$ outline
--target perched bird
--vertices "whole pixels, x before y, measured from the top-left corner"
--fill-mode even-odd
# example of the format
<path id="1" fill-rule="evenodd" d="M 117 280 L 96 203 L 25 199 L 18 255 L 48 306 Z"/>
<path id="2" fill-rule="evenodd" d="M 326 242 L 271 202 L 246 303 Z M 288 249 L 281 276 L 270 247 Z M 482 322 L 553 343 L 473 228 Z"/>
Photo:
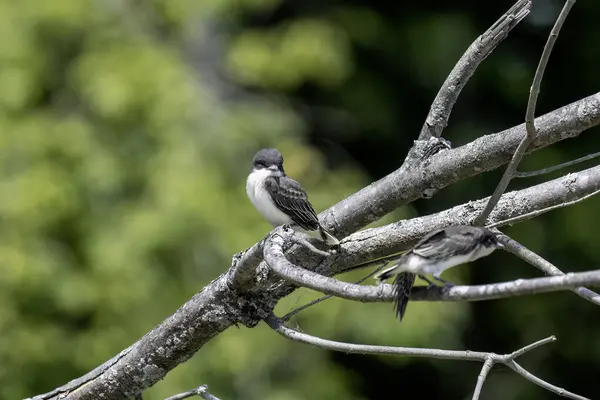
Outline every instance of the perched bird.
<path id="1" fill-rule="evenodd" d="M 394 265 L 375 275 L 378 284 L 396 274 L 394 282 L 396 294 L 396 313 L 401 322 L 405 313 L 410 293 L 417 275 L 431 285 L 434 284 L 422 274 L 430 274 L 437 280 L 449 287 L 454 286 L 440 277 L 441 273 L 447 269 L 488 255 L 498 248 L 504 247 L 497 239 L 493 232 L 484 227 L 466 226 L 451 226 L 428 234 L 423 238 L 411 249 L 402 255 Z"/>
<path id="2" fill-rule="evenodd" d="M 267 221 L 274 226 L 288 225 L 293 229 L 319 238 L 324 241 L 327 245 L 335 247 L 339 246 L 339 241 L 322 227 L 318 220 L 317 215 L 305 192 L 299 183 L 285 174 L 283 166 L 283 157 L 277 149 L 267 148 L 257 152 L 253 159 L 252 170 L 247 179 L 246 188 L 247 194 L 251 202 Z"/>

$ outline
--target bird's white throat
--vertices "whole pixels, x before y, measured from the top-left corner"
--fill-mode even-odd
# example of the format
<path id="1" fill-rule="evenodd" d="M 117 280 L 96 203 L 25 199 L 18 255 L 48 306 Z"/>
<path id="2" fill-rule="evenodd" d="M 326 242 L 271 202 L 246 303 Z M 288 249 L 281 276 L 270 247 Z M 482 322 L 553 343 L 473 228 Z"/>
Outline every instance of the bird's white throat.
<path id="1" fill-rule="evenodd" d="M 269 193 L 265 187 L 265 180 L 270 177 L 283 175 L 280 171 L 276 171 L 264 168 L 266 169 L 254 169 L 247 178 L 246 189 L 248 197 L 254 206 L 263 216 L 268 222 L 275 226 L 292 223 L 291 218 L 276 207 Z"/>

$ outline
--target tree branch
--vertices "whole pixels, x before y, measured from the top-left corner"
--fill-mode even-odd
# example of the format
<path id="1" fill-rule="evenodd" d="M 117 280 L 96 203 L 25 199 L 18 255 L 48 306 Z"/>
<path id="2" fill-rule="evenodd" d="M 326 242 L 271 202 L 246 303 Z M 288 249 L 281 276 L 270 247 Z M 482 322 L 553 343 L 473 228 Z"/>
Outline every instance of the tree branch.
<path id="1" fill-rule="evenodd" d="M 518 365 L 513 359 L 528 351 L 545 344 L 555 341 L 556 337 L 552 336 L 518 350 L 510 354 L 500 355 L 489 352 L 459 351 L 435 349 L 364 345 L 355 344 L 333 341 L 316 337 L 285 327 L 281 320 L 274 315 L 270 315 L 265 321 L 271 328 L 281 335 L 291 340 L 297 341 L 324 349 L 352 354 L 362 354 L 395 355 L 441 359 L 486 362 L 489 358 L 495 363 L 504 364 L 527 379 L 545 388 L 568 398 L 580 400 L 590 400 L 552 385 L 536 377 Z M 532 381 L 531 377 L 537 379 Z"/>
<path id="2" fill-rule="evenodd" d="M 195 396 L 198 396 L 206 400 L 220 400 L 208 392 L 208 385 L 202 385 L 195 389 L 166 398 L 165 400 L 181 400 Z"/>
<path id="3" fill-rule="evenodd" d="M 484 225 L 489 215 L 494 208 L 510 182 L 514 176 L 517 168 L 528 147 L 535 139 L 537 134 L 534 121 L 535 110 L 540 89 L 541 81 L 556 39 L 567 16 L 575 0 L 567 0 L 560 14 L 551 31 L 536 70 L 531 88 L 527 106 L 525 121 L 526 134 L 521 141 L 515 152 L 502 177 L 485 208 L 473 223 L 476 225 Z"/>
<path id="4" fill-rule="evenodd" d="M 494 228 L 498 226 L 504 226 L 508 225 L 511 226 L 516 223 L 531 219 L 550 211 L 562 208 L 573 205 L 588 199 L 600 193 L 600 190 L 597 190 L 582 197 L 569 201 L 561 202 L 561 203 L 550 206 L 511 218 L 501 221 L 495 222 L 486 226 L 489 228 Z"/>
<path id="5" fill-rule="evenodd" d="M 451 288 L 440 287 L 414 286 L 410 296 L 410 300 L 439 301 L 476 301 L 487 300 L 564 290 L 584 285 L 600 285 L 600 269 L 586 272 L 574 273 L 553 277 L 529 279 L 519 279 L 515 281 L 474 286 L 455 286 Z M 308 288 L 338 297 L 363 302 L 375 302 L 392 301 L 395 297 L 393 287 L 387 284 L 381 284 L 377 286 L 363 286 L 340 281 L 294 265 L 287 260 L 283 251 L 283 243 L 289 239 L 286 233 L 276 230 L 265 244 L 264 249 L 264 258 L 275 273 L 296 285 Z"/>
<path id="6" fill-rule="evenodd" d="M 530 250 L 505 234 L 498 235 L 498 240 L 505 245 L 506 250 L 514 254 L 542 271 L 547 275 L 554 276 L 561 276 L 565 274 L 562 271 L 546 260 L 534 252 Z M 584 287 L 578 287 L 570 290 L 579 296 L 597 305 L 600 305 L 600 295 L 597 293 Z"/>
<path id="7" fill-rule="evenodd" d="M 479 400 L 480 395 L 484 384 L 490 371 L 494 364 L 493 358 L 489 357 L 485 361 L 483 365 L 480 373 L 478 377 L 472 400 Z"/>
<path id="8" fill-rule="evenodd" d="M 433 102 L 419 136 L 419 140 L 427 140 L 431 137 L 440 137 L 448 122 L 452 109 L 462 90 L 481 62 L 487 58 L 499 43 L 505 39 L 513 28 L 529 14 L 531 7 L 531 0 L 519 0 L 484 33 L 474 41 L 459 60 L 445 81 Z"/>
<path id="9" fill-rule="evenodd" d="M 574 165 L 596 158 L 600 156 L 600 152 L 596 152 L 579 158 L 556 165 L 538 170 L 533 171 L 521 172 L 515 172 L 515 178 L 527 178 L 546 174 Z"/>
<path id="10" fill-rule="evenodd" d="M 342 241 L 342 249 L 336 256 L 322 262 L 317 271 L 324 275 L 334 275 L 383 257 L 403 251 L 411 247 L 421 238 L 429 232 L 452 225 L 469 225 L 485 206 L 489 198 L 484 198 L 451 208 L 447 210 L 434 214 L 397 222 L 380 227 L 365 229 L 350 236 Z M 567 204 L 571 204 L 600 190 L 600 166 L 595 167 L 549 181 L 521 190 L 505 193 L 489 218 L 493 226 L 502 226 L 516 223 Z"/>

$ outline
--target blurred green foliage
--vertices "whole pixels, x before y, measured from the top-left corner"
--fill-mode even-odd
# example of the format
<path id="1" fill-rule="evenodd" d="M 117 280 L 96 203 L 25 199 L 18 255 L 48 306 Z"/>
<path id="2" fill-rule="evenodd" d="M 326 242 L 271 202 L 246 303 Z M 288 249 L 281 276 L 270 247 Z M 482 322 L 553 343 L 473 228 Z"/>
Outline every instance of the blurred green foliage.
<path id="1" fill-rule="evenodd" d="M 383 8 L 307 2 L 296 6 L 274 0 L 167 1 L 133 2 L 74 0 L 31 2 L 0 1 L 0 315 L 0 399 L 19 399 L 49 390 L 79 376 L 122 350 L 165 318 L 230 265 L 230 256 L 260 240 L 270 229 L 246 199 L 244 185 L 254 151 L 262 147 L 277 147 L 284 153 L 287 172 L 304 184 L 318 212 L 398 165 L 423 118 L 408 105 L 433 96 L 420 98 L 408 81 L 425 92 L 436 90 L 453 64 L 479 30 L 461 10 L 392 20 Z M 254 329 L 231 328 L 145 393 L 145 399 L 161 399 L 206 383 L 221 399 L 376 399 L 375 388 L 397 383 L 401 372 L 430 374 L 443 392 L 468 394 L 475 381 L 477 366 L 405 358 L 341 356 L 285 340 L 261 325 Z M 364 343 L 499 351 L 509 351 L 554 332 L 562 320 L 542 317 L 542 309 L 565 311 L 557 301 L 550 308 L 543 297 L 507 301 L 520 309 L 507 318 L 496 301 L 488 307 L 507 321 L 473 319 L 469 304 L 410 304 L 404 324 L 397 325 L 390 304 L 360 304 L 334 299 L 307 310 L 293 320 L 300 329 L 327 338 Z M 498 59 L 473 80 L 518 103 L 527 91 L 528 70 L 518 56 Z M 445 191 L 431 207 L 404 207 L 380 223 L 430 212 L 486 194 L 495 179 Z M 570 234 L 554 247 L 560 262 L 560 247 L 581 246 L 594 232 L 585 229 L 590 206 L 559 215 L 555 226 L 568 226 Z M 498 398 L 543 398 L 547 394 L 514 376 L 500 373 L 489 381 L 489 394 L 510 383 L 515 394 Z M 484 123 L 485 112 L 478 118 L 465 118 L 449 132 L 463 142 L 500 122 Z M 543 225 L 531 223 L 518 232 L 536 250 L 549 242 Z M 318 296 L 310 290 L 300 290 L 278 303 L 279 315 Z M 580 363 L 586 348 L 560 341 L 561 357 Z M 465 268 L 449 272 L 448 279 L 463 282 L 480 279 Z M 469 336 L 469 331 L 486 324 L 495 327 L 489 337 Z M 534 163 L 559 161 L 565 154 L 548 152 Z M 499 269 L 494 278 L 513 279 L 516 275 Z M 600 343 L 584 335 L 580 342 L 590 342 L 598 355 Z M 365 271 L 346 274 L 342 279 L 357 280 Z M 518 327 L 536 319 L 536 329 L 522 330 Z M 598 250 L 588 245 L 588 258 L 598 257 Z M 401 85 L 386 78 L 391 74 L 401 76 Z M 502 127 L 519 122 L 505 118 Z M 582 321 L 572 322 L 580 331 Z"/>

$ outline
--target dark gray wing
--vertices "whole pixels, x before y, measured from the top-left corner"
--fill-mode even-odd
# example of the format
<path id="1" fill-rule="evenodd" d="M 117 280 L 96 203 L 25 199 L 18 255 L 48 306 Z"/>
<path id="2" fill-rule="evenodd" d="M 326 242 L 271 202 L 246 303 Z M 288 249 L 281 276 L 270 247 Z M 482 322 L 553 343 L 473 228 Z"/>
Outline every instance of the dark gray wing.
<path id="1" fill-rule="evenodd" d="M 270 194 L 276 206 L 285 213 L 290 216 L 295 224 L 306 230 L 313 231 L 319 229 L 319 222 L 315 211 L 309 201 L 305 192 L 298 182 L 286 176 L 282 177 L 270 177 L 266 180 L 265 187 Z"/>
<path id="2" fill-rule="evenodd" d="M 409 299 L 410 294 L 416 278 L 416 274 L 404 272 L 397 275 L 394 281 L 395 297 L 395 308 L 398 319 L 402 322 L 406 310 Z"/>
<path id="3" fill-rule="evenodd" d="M 416 254 L 422 257 L 434 260 L 439 259 L 443 259 L 458 254 L 465 254 L 470 252 L 480 245 L 479 237 L 482 233 L 477 228 L 467 227 L 450 227 L 432 233 L 424 237 L 411 251 Z"/>

